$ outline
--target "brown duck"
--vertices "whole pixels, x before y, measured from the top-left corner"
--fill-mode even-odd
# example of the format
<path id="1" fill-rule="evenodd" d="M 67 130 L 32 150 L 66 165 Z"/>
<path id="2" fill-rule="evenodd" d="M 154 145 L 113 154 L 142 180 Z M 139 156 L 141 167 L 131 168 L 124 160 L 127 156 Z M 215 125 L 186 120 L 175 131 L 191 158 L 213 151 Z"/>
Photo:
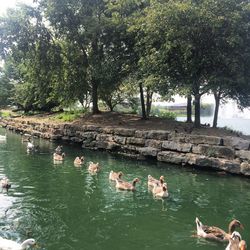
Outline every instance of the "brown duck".
<path id="1" fill-rule="evenodd" d="M 230 222 L 229 225 L 228 229 L 228 233 L 218 227 L 214 226 L 210 226 L 204 225 L 200 222 L 198 218 L 196 218 L 197 231 L 197 235 L 204 238 L 209 239 L 220 241 L 229 241 L 230 237 L 237 227 L 239 227 L 243 229 L 243 225 L 239 221 L 235 219 Z"/>
<path id="2" fill-rule="evenodd" d="M 120 179 L 116 179 L 115 182 L 116 180 L 116 188 L 123 190 L 131 191 L 135 191 L 136 190 L 135 186 L 138 181 L 139 183 L 139 179 L 137 178 L 136 178 L 132 181 L 132 183 L 127 182 Z"/>

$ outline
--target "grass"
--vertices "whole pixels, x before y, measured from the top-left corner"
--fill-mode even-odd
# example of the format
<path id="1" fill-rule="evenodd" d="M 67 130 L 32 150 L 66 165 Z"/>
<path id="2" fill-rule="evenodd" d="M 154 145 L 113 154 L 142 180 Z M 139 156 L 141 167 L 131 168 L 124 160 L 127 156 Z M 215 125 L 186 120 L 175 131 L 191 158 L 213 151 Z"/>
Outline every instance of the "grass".
<path id="1" fill-rule="evenodd" d="M 0 110 L 0 117 L 7 118 L 12 116 L 13 114 L 13 112 L 6 110 Z"/>
<path id="2" fill-rule="evenodd" d="M 54 120 L 59 120 L 65 122 L 70 122 L 75 120 L 76 119 L 80 118 L 80 117 L 83 113 L 84 112 L 77 110 L 79 111 L 75 111 L 76 110 L 72 111 L 65 111 L 61 113 L 54 116 L 53 119 Z"/>

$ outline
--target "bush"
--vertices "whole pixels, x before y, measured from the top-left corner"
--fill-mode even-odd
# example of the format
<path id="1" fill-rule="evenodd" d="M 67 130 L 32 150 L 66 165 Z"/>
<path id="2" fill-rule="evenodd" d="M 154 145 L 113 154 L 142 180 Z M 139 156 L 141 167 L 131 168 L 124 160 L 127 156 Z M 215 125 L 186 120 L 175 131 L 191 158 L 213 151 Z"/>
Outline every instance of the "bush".
<path id="1" fill-rule="evenodd" d="M 175 120 L 177 116 L 176 113 L 169 111 L 160 111 L 158 117 L 163 118 L 172 119 L 170 120 Z"/>
<path id="2" fill-rule="evenodd" d="M 164 108 L 152 107 L 151 111 L 151 115 L 156 117 L 165 118 L 173 120 L 175 120 L 177 116 L 178 115 L 174 112 L 169 111 Z"/>
<path id="3" fill-rule="evenodd" d="M 66 111 L 55 116 L 54 119 L 56 119 L 66 122 L 74 121 L 74 120 L 79 118 L 83 113 L 83 111 L 79 111 L 80 110 L 76 111 Z"/>

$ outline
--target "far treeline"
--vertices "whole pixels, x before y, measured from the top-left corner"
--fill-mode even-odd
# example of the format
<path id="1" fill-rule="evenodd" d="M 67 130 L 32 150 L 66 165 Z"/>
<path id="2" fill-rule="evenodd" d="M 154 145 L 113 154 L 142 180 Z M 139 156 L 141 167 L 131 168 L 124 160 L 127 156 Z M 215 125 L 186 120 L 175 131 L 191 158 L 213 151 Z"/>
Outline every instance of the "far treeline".
<path id="1" fill-rule="evenodd" d="M 0 54 L 3 64 L 0 74 L 0 105 L 14 105 L 26 112 L 33 110 L 46 111 L 63 108 L 79 101 L 85 108 L 91 106 L 93 114 L 99 113 L 100 100 L 112 111 L 116 105 L 123 102 L 132 105 L 135 97 L 140 96 L 142 118 L 147 118 L 150 114 L 153 93 L 157 93 L 169 100 L 177 94 L 187 97 L 187 121 L 191 122 L 192 104 L 194 102 L 195 117 L 194 126 L 200 127 L 200 97 L 205 94 L 213 94 L 215 99 L 215 113 L 213 126 L 216 127 L 219 107 L 220 103 L 230 99 L 235 100 L 240 108 L 250 107 L 250 0 L 101 0 L 34 0 L 34 7 L 19 4 L 17 8 L 8 10 L 6 14 L 0 18 Z"/>

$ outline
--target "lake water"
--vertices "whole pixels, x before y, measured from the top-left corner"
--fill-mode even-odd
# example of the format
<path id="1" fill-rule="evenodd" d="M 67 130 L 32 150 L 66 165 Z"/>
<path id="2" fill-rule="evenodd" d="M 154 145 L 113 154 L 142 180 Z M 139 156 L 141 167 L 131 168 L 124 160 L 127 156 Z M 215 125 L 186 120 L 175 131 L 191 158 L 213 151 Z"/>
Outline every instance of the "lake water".
<path id="1" fill-rule="evenodd" d="M 7 143 L 0 143 L 0 178 L 6 176 L 10 179 L 12 186 L 8 193 L 4 192 L 0 193 L 0 236 L 20 242 L 29 237 L 35 238 L 42 250 L 82 250 L 86 249 L 99 250 L 117 249 L 122 250 L 142 250 L 146 249 L 163 250 L 225 249 L 226 245 L 192 237 L 195 232 L 195 219 L 197 215 L 204 224 L 216 225 L 226 229 L 231 219 L 237 218 L 244 224 L 245 230 L 239 232 L 250 246 L 250 180 L 242 177 L 229 175 L 220 175 L 214 172 L 203 171 L 166 164 L 148 161 L 136 161 L 102 152 L 89 151 L 73 145 L 64 145 L 66 156 L 65 162 L 61 164 L 54 164 L 52 158 L 53 151 L 58 144 L 40 139 L 35 139 L 35 144 L 40 146 L 39 152 L 27 155 L 26 144 L 22 144 L 20 135 L 8 133 Z M 169 187 L 170 197 L 164 200 L 155 200 L 147 188 L 147 174 L 157 177 L 164 174 Z M 124 179 L 131 180 L 136 176 L 140 179 L 136 192 L 118 191 L 108 179 L 108 175 L 111 170 L 124 172 Z M 101 172 L 94 176 L 90 175 L 86 169 L 86 164 L 82 167 L 75 167 L 73 161 L 76 156 L 84 154 L 86 161 L 100 162 L 102 168 Z M 0 129 L 0 134 L 5 134 L 5 130 Z"/>
<path id="2" fill-rule="evenodd" d="M 233 117 L 219 117 L 217 126 L 220 127 L 226 127 L 231 129 L 237 131 L 241 132 L 246 135 L 250 135 L 250 120 L 249 118 Z M 201 117 L 201 122 L 202 124 L 209 123 L 211 127 L 213 123 L 213 118 L 212 116 L 210 117 Z M 177 120 L 180 121 L 186 121 L 186 117 L 177 117 Z M 193 119 L 194 121 L 194 118 Z"/>

